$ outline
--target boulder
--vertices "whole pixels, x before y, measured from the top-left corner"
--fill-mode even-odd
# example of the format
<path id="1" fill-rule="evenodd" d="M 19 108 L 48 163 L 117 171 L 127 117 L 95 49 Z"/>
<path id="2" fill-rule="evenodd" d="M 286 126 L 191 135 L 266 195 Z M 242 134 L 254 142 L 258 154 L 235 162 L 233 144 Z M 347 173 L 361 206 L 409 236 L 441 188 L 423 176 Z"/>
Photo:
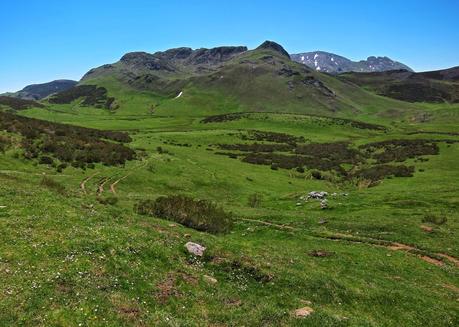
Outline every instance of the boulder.
<path id="1" fill-rule="evenodd" d="M 207 248 L 197 243 L 191 242 L 187 242 L 185 245 L 185 247 L 189 253 L 194 255 L 197 256 L 202 257 L 206 249 Z"/>

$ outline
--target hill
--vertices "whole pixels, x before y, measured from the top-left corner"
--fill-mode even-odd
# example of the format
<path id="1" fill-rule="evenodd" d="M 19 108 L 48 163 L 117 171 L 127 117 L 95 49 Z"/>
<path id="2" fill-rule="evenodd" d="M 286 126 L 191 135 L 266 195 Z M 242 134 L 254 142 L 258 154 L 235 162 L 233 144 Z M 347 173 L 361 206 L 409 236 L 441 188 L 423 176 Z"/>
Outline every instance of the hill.
<path id="1" fill-rule="evenodd" d="M 378 94 L 400 100 L 411 102 L 423 102 L 440 103 L 444 102 L 455 103 L 459 102 L 459 67 L 454 67 L 449 69 L 427 72 L 415 73 L 404 70 L 400 70 L 377 73 L 348 73 L 340 75 L 340 78 L 354 83 Z"/>
<path id="2" fill-rule="evenodd" d="M 67 80 L 57 80 L 46 83 L 28 85 L 18 92 L 5 94 L 8 96 L 26 100 L 39 100 L 44 98 L 52 94 L 64 91 L 69 89 L 74 86 L 78 83 L 77 81 Z"/>
<path id="3" fill-rule="evenodd" d="M 114 114 L 148 113 L 153 111 L 155 115 L 166 116 L 172 115 L 189 116 L 198 116 L 239 112 L 289 112 L 325 115 L 335 115 L 349 118 L 377 107 L 382 111 L 394 106 L 409 109 L 409 105 L 378 97 L 354 85 L 321 73 L 293 61 L 283 47 L 271 41 L 267 41 L 255 49 L 249 50 L 243 46 L 193 50 L 189 48 L 178 48 L 152 54 L 142 52 L 128 53 L 117 62 L 92 69 L 84 76 L 75 91 L 69 90 L 63 97 L 59 94 L 51 98 L 49 102 L 72 103 L 78 98 L 65 96 L 69 92 L 81 95 L 83 85 L 96 85 L 100 92 L 105 92 L 107 98 L 114 98 L 101 106 L 116 108 Z M 127 101 L 135 95 L 137 105 L 132 107 L 132 101 Z"/>
<path id="4" fill-rule="evenodd" d="M 347 72 L 378 72 L 402 69 L 412 71 L 408 66 L 399 62 L 393 60 L 387 57 L 381 57 L 369 56 L 366 60 L 354 61 L 344 57 L 332 53 L 321 51 L 315 51 L 313 52 L 306 52 L 291 55 L 292 60 L 303 64 L 315 70 L 333 74 L 337 74 Z"/>

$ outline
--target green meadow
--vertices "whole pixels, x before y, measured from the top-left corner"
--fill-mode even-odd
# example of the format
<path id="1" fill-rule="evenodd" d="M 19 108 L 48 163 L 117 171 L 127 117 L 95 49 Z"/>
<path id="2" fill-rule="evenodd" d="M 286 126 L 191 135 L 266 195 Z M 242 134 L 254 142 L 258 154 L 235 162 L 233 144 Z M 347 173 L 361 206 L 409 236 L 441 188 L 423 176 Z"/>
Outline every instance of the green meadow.
<path id="1" fill-rule="evenodd" d="M 271 112 L 248 112 L 247 108 L 230 96 L 221 96 L 218 90 L 205 92 L 191 86 L 177 99 L 118 87 L 115 81 L 103 81 L 120 106 L 116 111 L 81 106 L 76 102 L 61 105 L 44 102 L 46 107 L 17 112 L 23 116 L 92 128 L 127 132 L 133 140 L 126 145 L 137 151 L 137 158 L 117 166 L 96 165 L 86 169 L 67 167 L 60 173 L 54 167 L 23 157 L 19 133 L 1 133 L 12 138 L 12 143 L 0 157 L 0 325 L 77 326 L 446 326 L 457 326 L 459 317 L 459 212 L 458 169 L 459 145 L 457 105 L 408 104 L 371 95 L 367 102 L 365 93 L 357 94 L 360 112 L 345 111 L 330 115 Z M 310 143 L 329 143 L 344 142 L 352 149 L 373 142 L 430 139 L 439 147 L 438 155 L 415 155 L 399 163 L 415 167 L 412 177 L 385 176 L 372 185 L 360 180 L 343 178 L 330 171 L 321 171 L 322 178 L 314 178 L 314 169 L 287 169 L 243 161 L 244 152 L 236 150 L 231 158 L 220 145 L 263 143 L 273 145 L 274 141 L 249 139 L 254 131 L 287 134 Z M 186 227 L 172 221 L 137 214 L 134 208 L 138 201 L 178 194 L 211 201 L 231 213 L 234 225 L 228 234 L 213 234 Z M 184 246 L 189 240 L 207 247 L 203 258 L 188 255 Z M 312 191 L 325 191 L 329 193 L 327 208 L 321 209 L 320 200 L 302 198 Z M 235 119 L 206 123 L 202 122 L 207 116 L 241 112 Z M 295 309 L 309 307 L 313 313 L 303 318 L 295 316 Z M 352 121 L 379 124 L 383 129 L 361 127 Z M 426 121 L 417 120 L 420 111 L 430 118 Z M 370 167 L 376 163 L 369 158 L 365 165 Z M 349 173 L 353 164 L 342 164 Z"/>

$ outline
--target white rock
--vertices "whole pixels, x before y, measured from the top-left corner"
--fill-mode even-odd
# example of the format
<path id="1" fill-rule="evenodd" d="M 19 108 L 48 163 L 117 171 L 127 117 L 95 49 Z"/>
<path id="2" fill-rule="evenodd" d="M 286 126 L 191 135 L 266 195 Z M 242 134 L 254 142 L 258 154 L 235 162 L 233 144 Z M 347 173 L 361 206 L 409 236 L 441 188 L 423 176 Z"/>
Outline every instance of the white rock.
<path id="1" fill-rule="evenodd" d="M 193 255 L 202 257 L 206 249 L 207 248 L 199 244 L 192 242 L 187 242 L 185 245 L 185 247 L 190 254 L 194 254 Z"/>
<path id="2" fill-rule="evenodd" d="M 216 284 L 218 282 L 217 279 L 214 278 L 214 277 L 206 275 L 203 275 L 203 277 L 204 281 L 205 281 L 210 284 Z"/>

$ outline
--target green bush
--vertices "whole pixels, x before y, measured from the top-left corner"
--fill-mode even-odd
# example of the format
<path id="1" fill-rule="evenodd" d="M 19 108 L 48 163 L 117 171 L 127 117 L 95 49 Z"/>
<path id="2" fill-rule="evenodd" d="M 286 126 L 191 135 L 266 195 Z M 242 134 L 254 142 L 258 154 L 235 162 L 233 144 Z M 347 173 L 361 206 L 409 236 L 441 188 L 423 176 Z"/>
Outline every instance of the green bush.
<path id="1" fill-rule="evenodd" d="M 447 222 L 447 217 L 446 217 L 443 215 L 440 216 L 432 214 L 427 214 L 429 215 L 425 215 L 422 221 L 424 223 L 432 223 L 437 225 L 441 225 Z"/>
<path id="2" fill-rule="evenodd" d="M 160 197 L 155 200 L 143 200 L 137 203 L 134 210 L 139 214 L 153 216 L 173 221 L 197 230 L 213 233 L 224 233 L 229 232 L 232 226 L 232 218 L 230 214 L 225 212 L 222 208 L 217 206 L 208 200 L 196 200 L 187 196 L 175 195 L 174 196 Z"/>
<path id="3" fill-rule="evenodd" d="M 118 198 L 114 196 L 110 196 L 106 197 L 100 197 L 98 198 L 98 202 L 105 205 L 113 205 L 117 204 L 118 200 Z"/>

